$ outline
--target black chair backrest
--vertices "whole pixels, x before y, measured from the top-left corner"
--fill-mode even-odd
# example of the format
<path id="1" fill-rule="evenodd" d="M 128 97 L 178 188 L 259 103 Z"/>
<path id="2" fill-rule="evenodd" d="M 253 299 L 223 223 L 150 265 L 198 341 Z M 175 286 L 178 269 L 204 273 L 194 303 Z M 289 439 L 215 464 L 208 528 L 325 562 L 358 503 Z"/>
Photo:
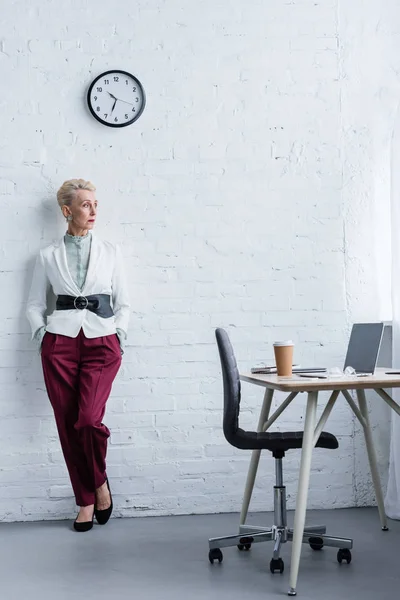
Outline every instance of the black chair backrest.
<path id="1" fill-rule="evenodd" d="M 224 394 L 224 406 L 223 429 L 226 440 L 236 448 L 249 450 L 262 449 L 272 451 L 274 458 L 282 458 L 287 450 L 298 448 L 302 447 L 303 431 L 285 432 L 267 432 L 245 431 L 239 427 L 239 418 L 241 395 L 241 384 L 235 356 L 228 335 L 224 329 L 218 328 L 216 334 L 222 369 Z M 334 449 L 338 447 L 338 440 L 330 433 L 322 432 L 315 447 Z"/>
<path id="2" fill-rule="evenodd" d="M 215 333 L 218 346 L 221 363 L 223 377 L 224 399 L 224 406 L 223 429 L 225 437 L 231 445 L 238 446 L 238 441 L 239 418 L 241 394 L 241 384 L 237 365 L 232 346 L 227 333 L 224 329 L 218 328 Z"/>

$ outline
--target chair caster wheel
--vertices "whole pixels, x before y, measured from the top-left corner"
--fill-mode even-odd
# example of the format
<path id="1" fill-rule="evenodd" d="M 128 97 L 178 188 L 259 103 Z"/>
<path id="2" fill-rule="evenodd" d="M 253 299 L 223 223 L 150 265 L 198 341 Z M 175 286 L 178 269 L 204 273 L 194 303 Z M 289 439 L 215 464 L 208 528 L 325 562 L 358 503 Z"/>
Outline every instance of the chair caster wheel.
<path id="1" fill-rule="evenodd" d="M 220 549 L 218 548 L 216 548 L 211 550 L 210 549 L 208 557 L 211 564 L 215 563 L 214 562 L 214 560 L 218 560 L 218 561 L 220 564 L 223 560 L 223 555 Z"/>
<path id="2" fill-rule="evenodd" d="M 247 551 L 251 549 L 251 543 L 241 544 L 240 542 L 237 546 L 237 548 L 241 551 L 245 550 Z"/>
<path id="3" fill-rule="evenodd" d="M 323 549 L 324 545 L 323 539 L 318 537 L 311 537 L 310 536 L 309 541 L 310 548 L 316 551 Z"/>
<path id="4" fill-rule="evenodd" d="M 278 559 L 271 559 L 270 564 L 270 570 L 273 574 L 277 571 L 278 571 L 282 574 L 284 570 L 284 563 L 282 559 L 280 558 Z"/>
<path id="5" fill-rule="evenodd" d="M 240 551 L 245 550 L 250 550 L 252 543 L 254 540 L 254 538 L 250 536 L 244 536 L 240 538 L 239 543 L 238 545 L 237 543 L 237 547 Z"/>
<path id="6" fill-rule="evenodd" d="M 337 555 L 337 559 L 340 564 L 341 564 L 344 559 L 349 565 L 352 559 L 351 551 L 348 549 L 339 549 Z"/>

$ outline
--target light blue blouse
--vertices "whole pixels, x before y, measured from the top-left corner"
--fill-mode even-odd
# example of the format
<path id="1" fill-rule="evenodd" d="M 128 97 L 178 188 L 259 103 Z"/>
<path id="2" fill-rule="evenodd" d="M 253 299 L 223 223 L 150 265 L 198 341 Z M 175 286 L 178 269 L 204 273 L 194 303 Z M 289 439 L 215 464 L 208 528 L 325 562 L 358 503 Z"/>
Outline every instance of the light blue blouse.
<path id="1" fill-rule="evenodd" d="M 64 240 L 66 251 L 68 268 L 72 278 L 80 290 L 82 291 L 86 278 L 89 262 L 92 238 L 89 232 L 84 236 L 75 236 L 65 233 Z"/>
<path id="2" fill-rule="evenodd" d="M 82 290 L 86 279 L 89 262 L 92 238 L 89 232 L 84 236 L 74 236 L 66 233 L 64 237 L 68 268 L 72 278 L 80 290 Z M 36 332 L 34 337 L 37 342 L 40 350 L 44 335 L 46 332 L 46 327 L 41 327 Z M 117 333 L 121 347 L 123 349 L 123 343 L 127 336 L 123 330 L 117 328 Z"/>

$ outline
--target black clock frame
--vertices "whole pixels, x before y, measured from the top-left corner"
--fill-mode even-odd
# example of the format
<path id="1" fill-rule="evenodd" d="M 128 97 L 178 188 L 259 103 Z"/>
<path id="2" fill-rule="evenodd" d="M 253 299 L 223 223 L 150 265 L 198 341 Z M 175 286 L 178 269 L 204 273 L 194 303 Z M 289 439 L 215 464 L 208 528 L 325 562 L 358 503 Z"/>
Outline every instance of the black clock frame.
<path id="1" fill-rule="evenodd" d="M 141 115 L 145 107 L 146 102 L 146 98 L 145 94 L 144 89 L 140 81 L 135 76 L 128 72 L 117 69 L 111 69 L 97 76 L 91 83 L 87 93 L 87 103 L 90 111 L 93 117 L 103 125 L 110 127 L 117 128 L 125 127 L 133 124 Z M 119 123 L 110 123 L 106 122 L 100 118 L 93 109 L 91 104 L 90 99 L 91 92 L 96 83 L 102 78 L 107 75 L 112 73 L 116 73 L 127 76 L 133 79 L 141 91 L 143 100 L 142 105 L 140 109 L 136 114 L 134 118 L 127 122 Z"/>

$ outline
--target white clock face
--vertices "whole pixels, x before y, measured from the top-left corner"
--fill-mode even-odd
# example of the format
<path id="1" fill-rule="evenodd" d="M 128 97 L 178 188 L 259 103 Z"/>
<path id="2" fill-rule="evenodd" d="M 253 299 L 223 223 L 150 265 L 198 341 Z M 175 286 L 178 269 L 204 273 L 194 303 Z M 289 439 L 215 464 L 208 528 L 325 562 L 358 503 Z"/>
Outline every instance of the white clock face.
<path id="1" fill-rule="evenodd" d="M 87 99 L 89 108 L 93 116 L 99 121 L 105 125 L 113 127 L 122 127 L 131 124 L 138 119 L 144 109 L 145 103 L 145 94 L 142 86 L 138 79 L 125 71 L 113 70 L 104 73 L 97 77 L 92 83 L 88 91 Z"/>

